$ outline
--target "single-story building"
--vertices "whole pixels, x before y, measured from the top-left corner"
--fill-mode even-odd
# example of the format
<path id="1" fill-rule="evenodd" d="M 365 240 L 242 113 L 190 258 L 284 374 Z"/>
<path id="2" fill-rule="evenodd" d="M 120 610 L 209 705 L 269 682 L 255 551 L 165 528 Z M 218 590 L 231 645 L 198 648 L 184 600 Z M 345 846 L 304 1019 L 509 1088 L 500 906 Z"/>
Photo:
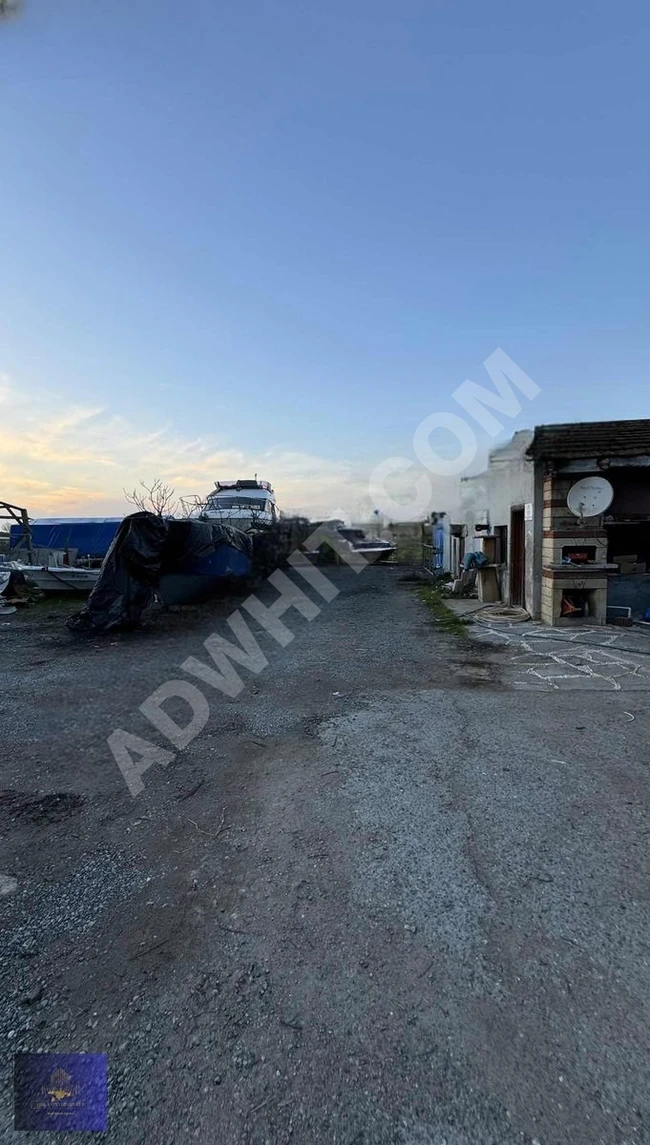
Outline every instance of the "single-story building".
<path id="1" fill-rule="evenodd" d="M 516 433 L 510 442 L 492 451 L 486 472 L 461 480 L 461 516 L 467 527 L 466 549 L 481 549 L 497 567 L 502 599 L 511 605 L 523 605 L 533 617 L 552 625 L 605 624 L 608 608 L 629 609 L 633 617 L 641 620 L 650 608 L 650 419 L 542 426 Z"/>

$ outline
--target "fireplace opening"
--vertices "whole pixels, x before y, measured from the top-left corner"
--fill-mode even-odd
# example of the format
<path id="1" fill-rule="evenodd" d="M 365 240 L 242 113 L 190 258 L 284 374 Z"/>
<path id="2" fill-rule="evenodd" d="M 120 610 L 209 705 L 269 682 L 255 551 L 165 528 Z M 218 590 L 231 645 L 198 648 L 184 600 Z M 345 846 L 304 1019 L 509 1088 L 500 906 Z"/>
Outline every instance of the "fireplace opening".
<path id="1" fill-rule="evenodd" d="M 564 546 L 562 549 L 562 563 L 580 564 L 593 563 L 596 558 L 597 547 L 588 545 L 586 546 Z"/>
<path id="2" fill-rule="evenodd" d="M 568 621 L 587 619 L 590 615 L 590 603 L 589 599 L 590 593 L 585 590 L 568 590 L 562 593 L 560 615 L 560 617 Z"/>

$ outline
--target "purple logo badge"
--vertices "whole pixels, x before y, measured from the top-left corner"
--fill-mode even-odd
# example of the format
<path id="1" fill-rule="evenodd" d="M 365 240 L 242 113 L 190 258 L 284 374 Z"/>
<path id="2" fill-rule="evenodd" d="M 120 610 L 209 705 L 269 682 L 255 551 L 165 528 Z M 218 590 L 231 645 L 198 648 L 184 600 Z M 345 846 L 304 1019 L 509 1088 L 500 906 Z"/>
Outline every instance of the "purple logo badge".
<path id="1" fill-rule="evenodd" d="M 105 1054 L 24 1053 L 14 1055 L 14 1128 L 18 1130 L 37 1131 L 107 1131 L 107 1058 Z"/>

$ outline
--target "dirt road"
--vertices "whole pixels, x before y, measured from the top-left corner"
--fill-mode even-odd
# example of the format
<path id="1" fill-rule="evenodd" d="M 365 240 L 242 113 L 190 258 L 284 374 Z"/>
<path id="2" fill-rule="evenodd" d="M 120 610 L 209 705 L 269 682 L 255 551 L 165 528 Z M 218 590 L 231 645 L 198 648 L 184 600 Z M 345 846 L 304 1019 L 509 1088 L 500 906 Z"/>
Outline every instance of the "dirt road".
<path id="1" fill-rule="evenodd" d="M 234 601 L 182 616 L 163 616 L 147 631 L 100 641 L 80 642 L 65 631 L 58 610 L 36 609 L 4 621 L 0 635 L 2 874 L 17 885 L 0 898 L 4 1043 L 2 1140 L 12 1140 L 11 1054 L 24 1049 L 108 1052 L 110 1077 L 110 1143 L 175 1145 L 188 1139 L 221 1145 L 532 1145 L 630 1145 L 650 1141 L 650 999 L 648 714 L 644 695 L 534 691 L 511 679 L 507 653 L 443 630 L 397 571 L 373 567 L 358 577 L 346 568 L 333 574 L 340 594 L 310 623 L 296 613 L 284 618 L 296 637 L 285 649 L 262 636 L 270 664 L 233 700 L 205 687 L 211 713 L 206 729 L 167 767 L 150 767 L 142 794 L 133 800 L 105 742 L 116 725 L 162 744 L 137 707 L 192 654 L 208 660 L 201 641 L 223 626 Z"/>

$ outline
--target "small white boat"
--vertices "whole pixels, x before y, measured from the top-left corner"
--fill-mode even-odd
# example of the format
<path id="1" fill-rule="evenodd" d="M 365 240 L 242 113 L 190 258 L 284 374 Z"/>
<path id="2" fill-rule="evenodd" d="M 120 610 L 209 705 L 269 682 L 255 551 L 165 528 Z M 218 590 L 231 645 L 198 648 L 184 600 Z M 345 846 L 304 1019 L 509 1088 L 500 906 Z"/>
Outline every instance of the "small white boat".
<path id="1" fill-rule="evenodd" d="M 368 538 L 361 529 L 343 527 L 338 529 L 339 534 L 358 552 L 370 563 L 387 560 L 395 554 L 396 546 L 389 541 L 378 538 Z"/>
<path id="2" fill-rule="evenodd" d="M 201 519 L 209 522 L 226 524 L 247 532 L 252 532 L 271 527 L 276 524 L 279 517 L 274 491 L 269 482 L 255 479 L 243 479 L 217 482 L 215 489 L 207 498 L 205 506 L 201 514 Z"/>
<path id="3" fill-rule="evenodd" d="M 44 593 L 54 593 L 69 592 L 90 593 L 96 584 L 100 570 L 60 565 L 45 566 L 29 565 L 16 562 L 11 562 L 2 567 L 24 574 L 28 582 Z"/>

